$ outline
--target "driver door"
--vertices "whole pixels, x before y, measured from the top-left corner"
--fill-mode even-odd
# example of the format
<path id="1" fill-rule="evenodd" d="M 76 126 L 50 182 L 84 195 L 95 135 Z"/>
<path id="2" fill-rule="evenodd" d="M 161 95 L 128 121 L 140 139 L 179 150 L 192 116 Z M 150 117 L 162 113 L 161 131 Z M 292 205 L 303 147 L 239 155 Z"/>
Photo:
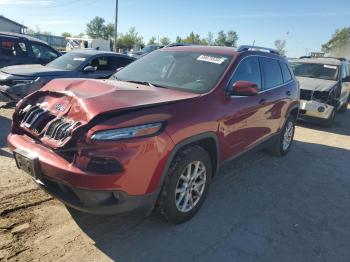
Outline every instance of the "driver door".
<path id="1" fill-rule="evenodd" d="M 236 96 L 232 95 L 226 105 L 225 112 L 227 112 L 225 119 L 221 123 L 221 128 L 224 132 L 224 145 L 226 157 L 236 155 L 246 150 L 259 141 L 269 130 L 264 126 L 265 112 L 264 114 L 265 101 L 263 96 L 259 94 L 255 96 Z M 250 56 L 242 60 L 236 69 L 229 84 L 231 86 L 237 81 L 247 81 L 252 82 L 258 85 L 260 90 L 262 86 L 262 78 L 258 56 Z"/>

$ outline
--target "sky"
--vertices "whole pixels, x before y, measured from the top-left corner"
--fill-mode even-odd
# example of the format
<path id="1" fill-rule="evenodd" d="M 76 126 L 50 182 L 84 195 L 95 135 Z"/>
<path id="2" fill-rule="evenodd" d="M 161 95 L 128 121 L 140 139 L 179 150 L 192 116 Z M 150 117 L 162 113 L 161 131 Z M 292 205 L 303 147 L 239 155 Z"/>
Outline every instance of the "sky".
<path id="1" fill-rule="evenodd" d="M 322 44 L 328 41 L 336 29 L 350 26 L 350 0 L 295 0 L 291 1 L 263 0 L 251 0 L 247 1 L 233 0 L 119 0 L 118 32 L 126 32 L 130 27 L 135 26 L 138 33 L 143 36 L 146 43 L 153 36 L 157 37 L 168 36 L 174 42 L 177 35 L 185 37 L 192 31 L 199 34 L 203 37 L 207 37 L 208 32 L 213 32 L 215 37 L 219 30 L 227 31 L 232 30 L 236 31 L 239 37 L 238 44 L 254 44 L 259 46 L 274 47 L 274 41 L 278 39 L 286 40 L 287 56 L 299 56 L 311 51 L 319 51 Z M 42 30 L 48 31 L 58 35 L 67 31 L 74 35 L 85 31 L 87 23 L 96 16 L 102 16 L 107 23 L 114 22 L 115 8 L 115 0 L 62 0 L 58 1 L 50 0 L 0 0 L 0 14 L 34 29 L 38 27 Z"/>

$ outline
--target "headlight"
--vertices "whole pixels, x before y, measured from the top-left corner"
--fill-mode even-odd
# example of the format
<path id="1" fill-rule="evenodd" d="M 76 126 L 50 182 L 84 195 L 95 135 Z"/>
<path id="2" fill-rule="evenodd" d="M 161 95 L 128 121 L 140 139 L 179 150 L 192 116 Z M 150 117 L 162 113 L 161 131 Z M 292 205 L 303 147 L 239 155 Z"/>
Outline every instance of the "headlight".
<path id="1" fill-rule="evenodd" d="M 99 131 L 95 133 L 91 136 L 91 140 L 103 141 L 116 140 L 143 137 L 153 135 L 160 131 L 162 127 L 162 123 L 150 123 L 152 124 L 148 124 L 137 126 L 125 128 L 116 129 L 101 131 Z"/>
<path id="2" fill-rule="evenodd" d="M 41 78 L 39 77 L 35 79 L 25 79 L 21 80 L 23 79 L 16 80 L 12 80 L 12 82 L 14 85 L 21 84 L 25 84 L 23 85 L 29 84 L 33 84 L 31 83 L 36 82 Z"/>

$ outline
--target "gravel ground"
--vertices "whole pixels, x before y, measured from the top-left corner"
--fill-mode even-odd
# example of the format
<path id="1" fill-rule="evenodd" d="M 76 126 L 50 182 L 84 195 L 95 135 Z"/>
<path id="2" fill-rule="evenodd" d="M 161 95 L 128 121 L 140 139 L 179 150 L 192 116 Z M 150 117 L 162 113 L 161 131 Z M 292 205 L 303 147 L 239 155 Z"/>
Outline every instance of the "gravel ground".
<path id="1" fill-rule="evenodd" d="M 94 261 L 269 261 L 350 261 L 350 173 L 349 169 L 350 153 L 350 107 L 345 115 L 337 115 L 334 127 L 326 129 L 313 125 L 299 124 L 292 149 L 288 155 L 282 158 L 274 157 L 262 151 L 249 153 L 223 166 L 211 185 L 210 194 L 198 215 L 189 222 L 176 226 L 168 224 L 154 214 L 147 218 L 128 216 L 93 216 L 70 210 L 44 192 L 26 175 L 17 169 L 11 154 L 6 147 L 6 137 L 10 125 L 11 109 L 0 109 L 0 261 L 68 261 L 88 260 Z"/>

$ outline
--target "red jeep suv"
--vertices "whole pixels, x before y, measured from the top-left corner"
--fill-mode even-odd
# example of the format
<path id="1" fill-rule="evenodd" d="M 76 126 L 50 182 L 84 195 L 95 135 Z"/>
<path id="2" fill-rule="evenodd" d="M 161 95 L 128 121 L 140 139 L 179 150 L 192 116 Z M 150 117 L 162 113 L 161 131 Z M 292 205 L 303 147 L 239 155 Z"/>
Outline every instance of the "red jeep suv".
<path id="1" fill-rule="evenodd" d="M 156 206 L 164 217 L 173 222 L 183 222 L 193 217 L 204 201 L 212 178 L 221 164 L 259 145 L 264 145 L 274 154 L 283 156 L 289 151 L 293 138 L 299 105 L 299 90 L 297 82 L 286 60 L 274 50 L 260 47 L 242 46 L 237 49 L 222 47 L 184 46 L 161 49 L 148 54 L 119 71 L 109 80 L 62 79 L 51 81 L 40 90 L 19 101 L 13 117 L 12 129 L 7 141 L 12 150 L 18 167 L 28 173 L 48 192 L 69 206 L 82 211 L 98 214 L 108 214 L 142 210 L 148 213 Z"/>

